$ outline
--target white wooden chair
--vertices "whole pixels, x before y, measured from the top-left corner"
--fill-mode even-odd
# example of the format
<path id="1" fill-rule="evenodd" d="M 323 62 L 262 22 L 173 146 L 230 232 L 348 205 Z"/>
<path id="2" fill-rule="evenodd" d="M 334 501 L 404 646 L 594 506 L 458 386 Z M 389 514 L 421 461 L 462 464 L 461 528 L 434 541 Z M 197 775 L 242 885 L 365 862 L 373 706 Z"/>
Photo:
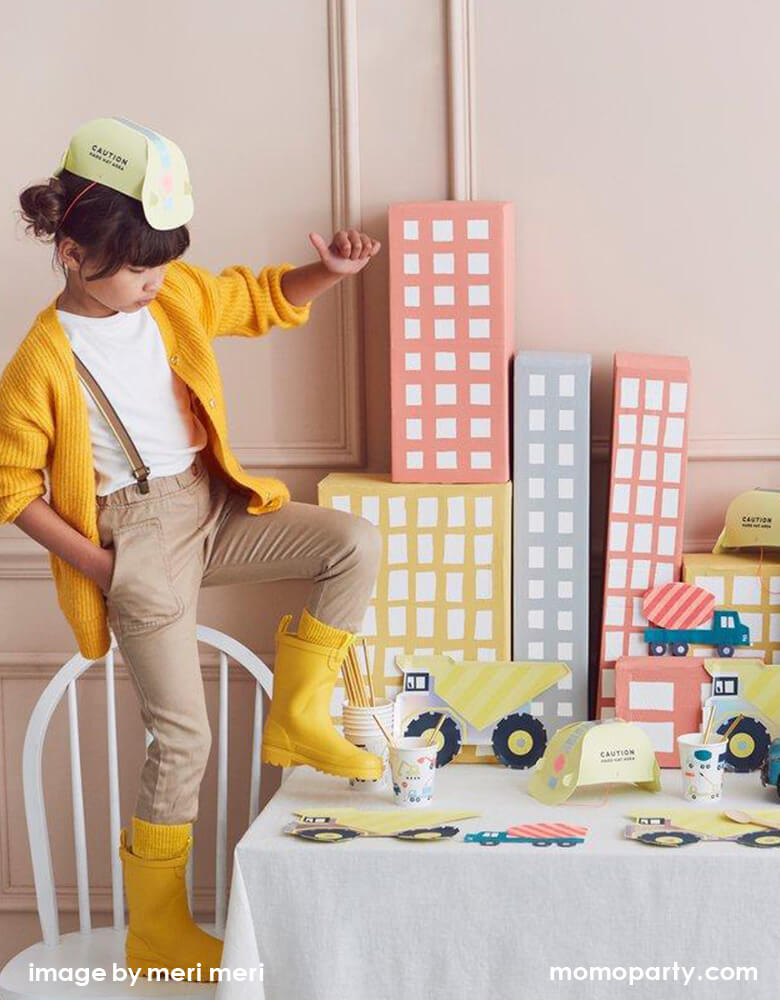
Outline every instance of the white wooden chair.
<path id="1" fill-rule="evenodd" d="M 139 977 L 135 986 L 112 980 L 113 962 L 124 968 L 125 915 L 122 868 L 118 852 L 120 825 L 118 765 L 113 654 L 118 645 L 112 632 L 111 648 L 101 660 L 88 660 L 78 653 L 60 668 L 43 691 L 33 711 L 26 730 L 23 753 L 23 790 L 38 909 L 43 939 L 12 958 L 0 972 L 0 996 L 5 1000 L 52 1000 L 58 998 L 164 996 L 213 998 L 217 983 L 158 982 Z M 105 662 L 108 754 L 109 818 L 113 926 L 92 928 L 89 901 L 89 885 L 76 692 L 76 680 L 94 664 Z M 259 752 L 263 720 L 262 692 L 271 698 L 273 677 L 265 663 L 243 644 L 217 630 L 198 625 L 197 640 L 219 651 L 219 709 L 216 747 L 217 767 L 216 883 L 214 924 L 201 924 L 202 928 L 223 938 L 227 909 L 228 657 L 247 670 L 256 680 L 248 826 L 259 813 L 261 774 Z M 44 741 L 51 716 L 65 693 L 67 697 L 79 922 L 79 931 L 60 935 L 57 903 L 43 790 L 42 764 Z M 35 968 L 60 969 L 106 969 L 106 980 L 83 986 L 74 982 L 30 981 L 30 965 Z M 188 896 L 192 907 L 192 851 L 185 871 Z M 146 730 L 146 746 L 153 739 Z"/>

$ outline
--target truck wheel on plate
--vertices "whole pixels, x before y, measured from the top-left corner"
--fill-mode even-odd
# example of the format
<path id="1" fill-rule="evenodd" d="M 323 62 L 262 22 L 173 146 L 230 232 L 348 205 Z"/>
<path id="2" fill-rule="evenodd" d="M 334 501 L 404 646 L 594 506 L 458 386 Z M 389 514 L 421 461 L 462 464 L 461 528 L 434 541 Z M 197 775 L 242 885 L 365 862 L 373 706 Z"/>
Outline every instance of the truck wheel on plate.
<path id="1" fill-rule="evenodd" d="M 547 744 L 547 735 L 543 724 L 537 719 L 526 713 L 521 714 L 513 713 L 502 719 L 496 726 L 492 735 L 492 744 L 495 755 L 506 766 L 516 769 L 524 769 L 533 766 L 542 756 Z"/>
<path id="2" fill-rule="evenodd" d="M 446 717 L 437 736 L 438 749 L 436 760 L 437 768 L 443 767 L 451 761 L 461 749 L 461 729 L 451 716 Z M 404 735 L 408 737 L 427 737 L 434 731 L 440 720 L 441 712 L 429 711 L 420 714 L 411 720 L 405 728 Z"/>
<path id="3" fill-rule="evenodd" d="M 724 658 L 729 658 L 733 657 L 735 651 L 733 646 L 729 645 L 721 645 L 717 647 L 718 654 Z"/>
<path id="4" fill-rule="evenodd" d="M 459 831 L 457 827 L 447 826 L 441 826 L 437 827 L 412 829 L 400 832 L 394 835 L 397 839 L 422 841 L 427 840 L 438 840 L 455 836 Z"/>
<path id="5" fill-rule="evenodd" d="M 737 772 L 749 772 L 760 768 L 767 754 L 770 742 L 769 733 L 762 723 L 750 717 L 744 717 L 730 735 L 725 752 L 725 764 L 728 769 Z M 718 729 L 719 734 L 723 735 L 735 717 L 723 720 Z"/>
<path id="6" fill-rule="evenodd" d="M 321 842 L 336 842 L 354 838 L 359 836 L 358 831 L 349 828 L 339 829 L 319 829 L 314 826 L 310 828 L 298 831 L 298 836 L 304 839 L 308 839 Z"/>
<path id="7" fill-rule="evenodd" d="M 780 829 L 767 829 L 760 831 L 756 831 L 744 834 L 737 838 L 737 842 L 746 846 L 752 846 L 762 848 L 773 848 L 780 847 Z"/>
<path id="8" fill-rule="evenodd" d="M 695 834 L 683 831 L 658 831 L 649 833 L 641 834 L 638 838 L 641 842 L 655 846 L 668 847 L 678 847 L 697 842 L 701 839 Z"/>
<path id="9" fill-rule="evenodd" d="M 665 655 L 667 648 L 667 644 L 660 642 L 652 642 L 648 644 L 648 651 L 650 656 L 661 656 Z"/>
<path id="10" fill-rule="evenodd" d="M 675 642 L 671 644 L 671 652 L 673 656 L 682 657 L 687 655 L 689 647 L 689 643 L 680 641 L 681 642 Z"/>

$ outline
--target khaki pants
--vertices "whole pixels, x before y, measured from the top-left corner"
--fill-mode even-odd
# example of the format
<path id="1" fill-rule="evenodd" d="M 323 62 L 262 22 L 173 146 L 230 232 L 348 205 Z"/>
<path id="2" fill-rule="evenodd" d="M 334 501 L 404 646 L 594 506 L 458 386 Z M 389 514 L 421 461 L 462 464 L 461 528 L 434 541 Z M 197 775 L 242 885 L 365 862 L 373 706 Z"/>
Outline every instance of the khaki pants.
<path id="1" fill-rule="evenodd" d="M 153 737 L 141 775 L 135 815 L 150 822 L 175 824 L 194 821 L 198 814 L 198 791 L 210 750 L 211 739 L 196 639 L 196 608 L 200 586 L 310 578 L 313 585 L 305 607 L 322 622 L 354 633 L 359 630 L 376 579 L 381 551 L 380 531 L 365 518 L 312 504 L 290 501 L 276 511 L 259 515 L 246 513 L 248 496 L 223 479 L 210 474 L 200 454 L 185 472 L 149 479 L 149 493 L 143 495 L 135 484 L 97 498 L 100 545 L 113 545 L 116 554 L 112 578 L 106 594 L 108 617 L 139 700 L 143 721 Z"/>

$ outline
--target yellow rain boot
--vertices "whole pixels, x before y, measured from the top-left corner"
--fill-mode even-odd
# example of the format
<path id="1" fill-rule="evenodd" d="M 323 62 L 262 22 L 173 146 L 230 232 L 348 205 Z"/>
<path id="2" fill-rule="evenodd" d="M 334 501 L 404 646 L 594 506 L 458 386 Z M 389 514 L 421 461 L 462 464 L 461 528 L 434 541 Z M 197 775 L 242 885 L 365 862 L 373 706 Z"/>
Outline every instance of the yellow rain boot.
<path id="1" fill-rule="evenodd" d="M 383 768 L 381 757 L 356 747 L 337 731 L 330 716 L 331 695 L 343 661 L 355 636 L 320 622 L 304 609 L 297 634 L 286 631 L 293 615 L 284 615 L 277 629 L 272 703 L 264 728 L 261 751 L 261 761 L 283 767 L 304 764 L 329 774 L 367 780 L 380 779 Z"/>
<path id="2" fill-rule="evenodd" d="M 203 982 L 216 981 L 217 975 L 211 976 L 211 969 L 220 967 L 223 941 L 202 930 L 192 918 L 187 897 L 185 878 L 186 865 L 192 844 L 190 824 L 170 825 L 149 823 L 133 815 L 133 846 L 128 848 L 126 828 L 121 830 L 119 852 L 123 867 L 125 892 L 128 904 L 129 919 L 125 945 L 126 966 L 134 971 L 140 968 L 140 976 L 149 978 L 149 968 L 184 969 L 185 980 Z M 153 856 L 164 854 L 169 850 L 172 856 Z"/>

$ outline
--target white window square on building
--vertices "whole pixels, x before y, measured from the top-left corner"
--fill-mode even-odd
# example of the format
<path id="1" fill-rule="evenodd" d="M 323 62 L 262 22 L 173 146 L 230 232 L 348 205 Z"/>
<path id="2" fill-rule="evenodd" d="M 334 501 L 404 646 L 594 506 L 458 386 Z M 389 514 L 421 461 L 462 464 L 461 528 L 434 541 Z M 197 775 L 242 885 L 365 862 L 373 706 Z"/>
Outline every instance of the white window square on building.
<path id="1" fill-rule="evenodd" d="M 455 321 L 451 318 L 438 318 L 434 320 L 434 335 L 435 339 L 454 339 L 455 335 Z"/>
<path id="2" fill-rule="evenodd" d="M 629 409 L 636 409 L 638 405 L 639 395 L 639 379 L 634 377 L 622 377 L 620 385 L 620 393 L 619 404 L 620 408 Z"/>
<path id="3" fill-rule="evenodd" d="M 489 285 L 470 284 L 468 288 L 468 304 L 471 306 L 486 306 L 490 305 L 490 289 Z"/>
<path id="4" fill-rule="evenodd" d="M 573 582 L 570 580 L 559 580 L 557 587 L 557 594 L 559 599 L 567 600 L 573 598 Z"/>
<path id="5" fill-rule="evenodd" d="M 417 240 L 419 237 L 419 224 L 418 220 L 404 220 L 403 227 L 404 239 L 409 240 Z"/>
<path id="6" fill-rule="evenodd" d="M 432 220 L 432 238 L 434 242 L 448 242 L 453 240 L 453 224 L 452 220 Z"/>
<path id="7" fill-rule="evenodd" d="M 452 573 L 448 572 L 446 575 L 446 600 L 450 603 L 461 603 L 463 600 L 463 573 Z"/>
<path id="8" fill-rule="evenodd" d="M 558 388 L 559 396 L 567 398 L 574 397 L 575 393 L 575 378 L 573 374 L 560 374 L 558 380 Z"/>
<path id="9" fill-rule="evenodd" d="M 640 515 L 652 516 L 654 512 L 656 489 L 654 486 L 639 486 L 637 490 L 636 513 Z"/>
<path id="10" fill-rule="evenodd" d="M 464 636 L 465 620 L 465 611 L 460 607 L 455 609 L 448 609 L 447 614 L 447 635 L 450 640 L 457 639 L 462 639 Z"/>
<path id="11" fill-rule="evenodd" d="M 569 546 L 558 546 L 558 569 L 571 569 L 573 566 L 573 547 Z"/>
<path id="12" fill-rule="evenodd" d="M 351 511 L 351 498 L 347 495 L 343 496 L 333 496 L 331 500 L 331 506 L 333 509 L 340 510 L 350 513 Z"/>
<path id="13" fill-rule="evenodd" d="M 674 555 L 675 551 L 676 533 L 676 526 L 660 526 L 658 529 L 658 551 L 659 555 Z"/>
<path id="14" fill-rule="evenodd" d="M 613 486 L 612 507 L 612 513 L 627 514 L 629 511 L 631 486 L 628 484 L 617 483 Z"/>
<path id="15" fill-rule="evenodd" d="M 538 579 L 530 578 L 528 581 L 528 595 L 529 599 L 544 599 L 544 579 Z"/>
<path id="16" fill-rule="evenodd" d="M 572 534 L 574 527 L 574 517 L 573 512 L 565 511 L 560 511 L 558 514 L 558 532 L 561 534 Z"/>
<path id="17" fill-rule="evenodd" d="M 456 418 L 436 418 L 435 429 L 436 439 L 454 439 L 456 436 Z"/>
<path id="18" fill-rule="evenodd" d="M 465 498 L 462 496 L 447 497 L 447 523 L 449 527 L 465 527 Z"/>
<path id="19" fill-rule="evenodd" d="M 623 626 L 625 623 L 626 597 L 615 595 L 608 595 L 606 602 L 604 620 L 604 625 L 617 626 Z"/>
<path id="20" fill-rule="evenodd" d="M 493 506 L 492 497 L 489 496 L 475 497 L 475 526 L 478 528 L 487 528 L 492 527 L 493 519 Z"/>
<path id="21" fill-rule="evenodd" d="M 465 535 L 461 534 L 452 534 L 446 533 L 444 541 L 444 563 L 462 565 L 465 554 Z"/>
<path id="22" fill-rule="evenodd" d="M 407 469 L 421 469 L 423 466 L 423 452 L 419 451 L 406 451 L 406 463 Z"/>
<path id="23" fill-rule="evenodd" d="M 604 634 L 604 658 L 609 661 L 615 660 L 623 655 L 624 644 L 623 631 L 606 631 Z M 604 684 L 607 679 L 607 673 L 612 673 L 611 682 L 614 686 L 614 671 L 605 671 L 602 675 L 602 690 L 605 695 Z"/>
<path id="24" fill-rule="evenodd" d="M 634 448 L 618 448 L 616 453 L 615 470 L 615 478 L 620 479 L 631 479 L 633 474 Z"/>
<path id="25" fill-rule="evenodd" d="M 422 386 L 419 384 L 408 384 L 405 388 L 405 400 L 407 406 L 422 405 Z"/>
<path id="26" fill-rule="evenodd" d="M 417 418 L 410 418 L 406 420 L 406 438 L 412 440 L 416 439 L 418 440 L 422 438 L 422 420 Z"/>
<path id="27" fill-rule="evenodd" d="M 455 384 L 445 383 L 437 383 L 435 387 L 435 401 L 437 405 L 455 405 L 457 402 L 457 388 Z"/>
<path id="28" fill-rule="evenodd" d="M 419 263 L 419 254 L 404 254 L 403 259 L 404 274 L 420 274 Z"/>
<path id="29" fill-rule="evenodd" d="M 558 415 L 558 427 L 559 431 L 572 432 L 575 430 L 574 409 L 560 409 Z"/>
<path id="30" fill-rule="evenodd" d="M 664 383 L 660 380 L 648 379 L 645 384 L 645 409 L 658 411 L 662 409 L 663 397 L 663 387 Z"/>
<path id="31" fill-rule="evenodd" d="M 573 499 L 574 493 L 574 480 L 569 477 L 560 477 L 558 480 L 558 499 Z"/>
<path id="32" fill-rule="evenodd" d="M 643 598 L 634 597 L 632 600 L 632 625 L 645 627 L 649 624 L 642 611 Z"/>
<path id="33" fill-rule="evenodd" d="M 405 533 L 390 533 L 387 535 L 388 555 L 388 563 L 393 564 L 404 563 L 408 563 L 407 546 L 407 537 Z"/>
<path id="34" fill-rule="evenodd" d="M 477 651 L 477 659 L 481 661 L 495 661 L 497 658 L 497 652 L 495 648 L 489 647 L 480 647 Z"/>
<path id="35" fill-rule="evenodd" d="M 489 640 L 493 638 L 492 619 L 492 611 L 486 609 L 476 610 L 474 631 L 476 640 Z"/>
<path id="36" fill-rule="evenodd" d="M 415 591 L 416 601 L 421 603 L 432 602 L 436 600 L 436 574 L 430 571 L 415 572 Z"/>
<path id="37" fill-rule="evenodd" d="M 388 630 L 391 636 L 406 636 L 406 606 L 389 606 L 387 610 Z"/>
<path id="38" fill-rule="evenodd" d="M 392 570 L 388 572 L 388 600 L 404 600 L 408 599 L 408 570 Z"/>
<path id="39" fill-rule="evenodd" d="M 571 631 L 573 627 L 573 612 L 566 610 L 562 610 L 557 612 L 557 623 L 559 631 Z"/>
<path id="40" fill-rule="evenodd" d="M 780 614 L 771 613 L 769 617 L 769 642 L 780 642 Z M 780 662 L 780 660 L 773 658 L 773 663 Z"/>
<path id="41" fill-rule="evenodd" d="M 618 418 L 618 442 L 622 444 L 636 444 L 637 422 L 637 418 L 636 414 L 621 414 Z"/>
<path id="42" fill-rule="evenodd" d="M 530 533 L 544 533 L 544 511 L 528 511 L 528 529 Z"/>
<path id="43" fill-rule="evenodd" d="M 652 523 L 635 523 L 634 527 L 633 542 L 632 548 L 635 553 L 648 553 L 652 551 L 652 537 L 653 527 Z"/>
<path id="44" fill-rule="evenodd" d="M 528 412 L 528 429 L 531 431 L 544 431 L 545 427 L 545 411 L 542 409 L 530 409 Z"/>
<path id="45" fill-rule="evenodd" d="M 665 482 L 678 483 L 681 481 L 681 453 L 671 452 L 664 455 L 664 465 L 663 478 Z"/>
<path id="46" fill-rule="evenodd" d="M 542 443 L 530 442 L 528 448 L 529 446 L 529 464 L 534 465 L 539 465 L 544 464 L 544 444 Z"/>
<path id="47" fill-rule="evenodd" d="M 572 443 L 559 443 L 558 448 L 558 464 L 561 466 L 572 466 L 574 463 L 574 447 Z"/>
<path id="48" fill-rule="evenodd" d="M 650 572 L 651 564 L 649 560 L 635 560 L 632 565 L 632 571 L 630 585 L 631 589 L 638 590 L 646 590 L 650 584 Z"/>
<path id="49" fill-rule="evenodd" d="M 366 609 L 361 625 L 360 631 L 365 635 L 372 636 L 376 634 L 376 609 L 374 605 L 369 605 Z"/>
<path id="50" fill-rule="evenodd" d="M 470 370 L 490 370 L 490 354 L 485 352 L 469 352 L 469 364 Z"/>
<path id="51" fill-rule="evenodd" d="M 474 535 L 474 561 L 476 565 L 491 565 L 493 558 L 493 535 Z"/>
<path id="52" fill-rule="evenodd" d="M 557 704 L 557 715 L 562 718 L 568 718 L 573 716 L 573 706 L 571 702 L 562 702 L 562 701 Z"/>
<path id="53" fill-rule="evenodd" d="M 392 528 L 406 526 L 406 497 L 402 496 L 395 496 L 388 499 L 388 504 L 389 526 Z M 372 523 L 378 524 L 378 520 Z"/>
<path id="54" fill-rule="evenodd" d="M 419 307 L 420 303 L 420 287 L 418 286 L 409 285 L 404 287 L 404 305 L 407 307 Z"/>
<path id="55" fill-rule="evenodd" d="M 627 571 L 627 560 L 620 558 L 609 559 L 608 568 L 608 587 L 615 589 L 620 589 L 625 588 Z"/>
<path id="56" fill-rule="evenodd" d="M 447 306 L 454 305 L 454 286 L 450 285 L 434 285 L 434 305 L 439 306 Z"/>
<path id="57" fill-rule="evenodd" d="M 470 422 L 471 434 L 471 438 L 489 438 L 491 434 L 491 422 L 490 418 L 472 418 Z"/>
<path id="58" fill-rule="evenodd" d="M 609 539 L 609 551 L 626 551 L 628 529 L 628 523 L 624 521 L 612 521 L 610 524 Z"/>
<path id="59" fill-rule="evenodd" d="M 539 477 L 530 477 L 528 481 L 528 497 L 531 499 L 544 499 L 544 479 Z"/>
<path id="60" fill-rule="evenodd" d="M 662 494 L 661 518 L 677 518 L 679 507 L 679 491 L 676 489 L 663 489 Z"/>
<path id="61" fill-rule="evenodd" d="M 780 604 L 780 576 L 771 576 L 769 579 L 769 604 Z"/>
<path id="62" fill-rule="evenodd" d="M 418 607 L 416 610 L 416 623 L 417 635 L 420 637 L 431 637 L 434 633 L 434 609 L 426 607 Z"/>
<path id="63" fill-rule="evenodd" d="M 470 465 L 472 469 L 489 469 L 492 467 L 491 452 L 487 451 L 474 451 L 470 453 Z"/>
<path id="64" fill-rule="evenodd" d="M 642 632 L 631 632 L 628 637 L 628 655 L 633 657 L 644 656 L 647 652 L 647 646 Z"/>
<path id="65" fill-rule="evenodd" d="M 456 366 L 456 357 L 454 352 L 435 352 L 435 369 L 441 371 L 448 371 L 455 370 Z"/>
<path id="66" fill-rule="evenodd" d="M 528 391 L 530 396 L 545 396 L 545 375 L 530 373 L 528 377 Z"/>
<path id="67" fill-rule="evenodd" d="M 672 448 L 682 447 L 683 442 L 684 422 L 683 418 L 673 417 L 668 417 L 666 422 L 664 438 L 664 446 Z"/>
<path id="68" fill-rule="evenodd" d="M 469 274 L 489 274 L 489 253 L 468 253 L 467 258 L 467 266 Z"/>
<path id="69" fill-rule="evenodd" d="M 472 405 L 490 405 L 491 399 L 490 384 L 472 383 L 469 388 L 470 390 L 470 401 Z"/>
<path id="70" fill-rule="evenodd" d="M 487 318 L 469 318 L 469 337 L 475 339 L 486 339 L 490 337 L 490 320 Z"/>
<path id="71" fill-rule="evenodd" d="M 450 253 L 434 253 L 433 258 L 433 269 L 435 274 L 450 274 L 454 273 L 454 254 Z"/>
<path id="72" fill-rule="evenodd" d="M 532 569 L 544 568 L 544 546 L 529 546 L 528 553 L 528 566 Z"/>
<path id="73" fill-rule="evenodd" d="M 660 419 L 657 415 L 644 415 L 642 422 L 642 432 L 641 441 L 642 445 L 656 446 L 658 442 Z"/>
<path id="74" fill-rule="evenodd" d="M 681 383 L 673 382 L 670 384 L 669 399 L 669 412 L 674 413 L 685 413 L 687 394 L 687 383 Z"/>
<path id="75" fill-rule="evenodd" d="M 544 611 L 541 609 L 529 609 L 528 614 L 528 629 L 544 629 Z"/>
<path id="76" fill-rule="evenodd" d="M 757 576 L 750 576 L 738 575 L 733 578 L 732 600 L 734 604 L 741 605 L 761 605 L 761 579 Z"/>
<path id="77" fill-rule="evenodd" d="M 539 641 L 535 641 L 533 642 L 529 642 L 527 648 L 527 658 L 530 660 L 544 660 L 544 643 Z"/>
<path id="78" fill-rule="evenodd" d="M 657 452 L 653 450 L 642 450 L 640 460 L 640 469 L 639 478 L 642 480 L 655 480 L 657 473 Z"/>
<path id="79" fill-rule="evenodd" d="M 722 576 L 696 576 L 694 580 L 695 585 L 707 590 L 714 594 L 716 599 L 716 605 L 722 605 L 726 602 L 725 593 L 725 578 Z"/>
<path id="80" fill-rule="evenodd" d="M 748 627 L 750 635 L 750 640 L 752 647 L 763 641 L 763 625 L 764 617 L 762 613 L 747 612 L 741 611 L 740 616 L 742 623 Z"/>
<path id="81" fill-rule="evenodd" d="M 415 318 L 407 318 L 405 320 L 404 331 L 406 339 L 420 339 L 420 320 Z"/>
<path id="82" fill-rule="evenodd" d="M 435 527 L 438 519 L 438 498 L 434 497 L 419 497 L 417 503 L 417 527 Z"/>
<path id="83" fill-rule="evenodd" d="M 655 567 L 654 578 L 654 586 L 659 586 L 673 581 L 675 574 L 674 562 L 662 562 L 657 563 Z"/>
<path id="84" fill-rule="evenodd" d="M 433 563 L 434 551 L 433 536 L 429 534 L 418 534 L 417 539 L 417 562 L 421 564 L 429 564 Z"/>
<path id="85" fill-rule="evenodd" d="M 492 570 L 488 569 L 477 569 L 475 576 L 475 595 L 477 599 L 482 600 L 491 599 L 493 595 L 492 578 Z"/>
<path id="86" fill-rule="evenodd" d="M 489 239 L 489 219 L 469 219 L 467 222 L 467 239 Z"/>
<path id="87" fill-rule="evenodd" d="M 410 371 L 418 371 L 421 367 L 421 353 L 405 353 L 405 370 Z"/>

